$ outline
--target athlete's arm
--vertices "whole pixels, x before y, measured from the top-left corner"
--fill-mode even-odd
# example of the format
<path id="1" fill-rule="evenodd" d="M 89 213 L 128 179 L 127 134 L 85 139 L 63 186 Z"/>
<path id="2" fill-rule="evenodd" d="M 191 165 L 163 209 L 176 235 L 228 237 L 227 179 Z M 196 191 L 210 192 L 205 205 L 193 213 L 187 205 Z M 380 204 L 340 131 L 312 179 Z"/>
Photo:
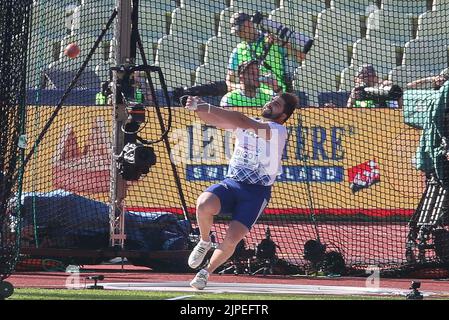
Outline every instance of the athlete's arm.
<path id="1" fill-rule="evenodd" d="M 268 140 L 271 138 L 271 130 L 269 124 L 256 121 L 239 112 L 220 108 L 206 103 L 205 101 L 198 97 L 189 97 L 185 107 L 191 110 L 195 110 L 199 117 L 207 124 L 215 126 L 222 129 L 230 129 L 234 130 L 238 128 L 252 130 L 261 138 Z"/>

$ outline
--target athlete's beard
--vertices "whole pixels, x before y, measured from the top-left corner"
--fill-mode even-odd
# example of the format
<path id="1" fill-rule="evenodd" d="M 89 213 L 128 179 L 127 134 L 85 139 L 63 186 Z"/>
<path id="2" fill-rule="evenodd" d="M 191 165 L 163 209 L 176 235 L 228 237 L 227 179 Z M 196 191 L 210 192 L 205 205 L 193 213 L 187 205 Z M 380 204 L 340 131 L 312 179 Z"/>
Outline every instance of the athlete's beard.
<path id="1" fill-rule="evenodd" d="M 274 120 L 278 119 L 281 115 L 275 115 L 273 114 L 271 109 L 264 109 L 262 112 L 262 116 L 267 119 Z"/>

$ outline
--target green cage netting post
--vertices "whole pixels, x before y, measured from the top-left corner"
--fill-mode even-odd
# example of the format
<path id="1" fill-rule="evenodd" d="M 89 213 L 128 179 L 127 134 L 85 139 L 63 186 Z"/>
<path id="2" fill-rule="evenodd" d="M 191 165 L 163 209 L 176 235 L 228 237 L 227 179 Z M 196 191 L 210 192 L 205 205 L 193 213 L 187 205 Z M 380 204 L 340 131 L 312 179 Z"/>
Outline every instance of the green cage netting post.
<path id="1" fill-rule="evenodd" d="M 7 282 L 3 281 L 13 272 L 19 255 L 21 222 L 20 201 L 22 187 L 23 161 L 23 152 L 26 144 L 25 129 L 26 89 L 25 83 L 26 77 L 27 48 L 29 37 L 31 1 L 22 1 L 19 5 L 12 1 L 2 1 L 0 5 L 0 117 L 0 246 L 0 300 L 12 295 L 13 287 Z"/>

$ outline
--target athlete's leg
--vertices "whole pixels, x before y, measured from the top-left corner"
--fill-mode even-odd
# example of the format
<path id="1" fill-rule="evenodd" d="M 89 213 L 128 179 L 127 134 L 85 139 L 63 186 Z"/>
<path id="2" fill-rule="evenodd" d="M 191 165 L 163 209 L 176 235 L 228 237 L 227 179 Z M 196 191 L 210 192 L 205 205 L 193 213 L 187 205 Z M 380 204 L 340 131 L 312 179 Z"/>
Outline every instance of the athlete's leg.
<path id="1" fill-rule="evenodd" d="M 225 238 L 221 244 L 215 249 L 208 265 L 205 270 L 212 274 L 216 269 L 224 263 L 231 257 L 234 252 L 237 245 L 245 236 L 249 231 L 248 227 L 240 222 L 234 220 L 230 222 Z"/>
<path id="2" fill-rule="evenodd" d="M 210 241 L 210 231 L 213 224 L 213 217 L 220 212 L 221 206 L 220 199 L 214 194 L 210 192 L 203 192 L 197 200 L 196 209 L 197 220 L 200 231 L 201 240 L 208 242 Z"/>

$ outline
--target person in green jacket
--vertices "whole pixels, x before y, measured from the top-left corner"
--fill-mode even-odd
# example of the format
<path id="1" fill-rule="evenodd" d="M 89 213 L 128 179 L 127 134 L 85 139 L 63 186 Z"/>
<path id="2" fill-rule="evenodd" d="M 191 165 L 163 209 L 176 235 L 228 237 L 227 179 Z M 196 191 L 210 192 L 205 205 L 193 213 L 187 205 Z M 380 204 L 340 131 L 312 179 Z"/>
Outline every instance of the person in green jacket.
<path id="1" fill-rule="evenodd" d="M 427 175 L 432 174 L 440 181 L 445 188 L 449 188 L 449 80 L 449 69 L 445 69 L 443 72 L 429 80 L 433 85 L 434 89 L 438 91 L 433 101 L 430 101 L 425 113 L 426 120 L 424 124 L 415 160 L 417 169 L 426 173 Z M 445 70 L 448 74 L 443 74 Z"/>
<path id="2" fill-rule="evenodd" d="M 288 54 L 300 63 L 305 57 L 305 53 L 293 48 L 290 43 L 284 44 L 278 43 L 274 36 L 259 31 L 251 20 L 251 16 L 243 12 L 237 12 L 231 18 L 231 32 L 240 38 L 241 42 L 233 50 L 229 59 L 226 81 L 228 92 L 239 88 L 238 76 L 238 66 L 244 62 L 252 60 L 257 60 L 261 61 L 260 67 L 262 76 L 272 75 L 281 87 L 283 91 L 287 91 L 286 74 L 286 59 Z"/>
<path id="3" fill-rule="evenodd" d="M 259 64 L 257 60 L 249 60 L 251 61 L 244 62 L 240 65 L 238 70 L 240 87 L 227 93 L 221 100 L 220 105 L 222 107 L 262 107 L 273 98 L 274 95 L 282 92 L 282 87 L 278 85 L 276 78 L 262 77 L 261 79 L 260 74 Z M 265 84 L 265 87 L 261 87 L 261 84 Z"/>

